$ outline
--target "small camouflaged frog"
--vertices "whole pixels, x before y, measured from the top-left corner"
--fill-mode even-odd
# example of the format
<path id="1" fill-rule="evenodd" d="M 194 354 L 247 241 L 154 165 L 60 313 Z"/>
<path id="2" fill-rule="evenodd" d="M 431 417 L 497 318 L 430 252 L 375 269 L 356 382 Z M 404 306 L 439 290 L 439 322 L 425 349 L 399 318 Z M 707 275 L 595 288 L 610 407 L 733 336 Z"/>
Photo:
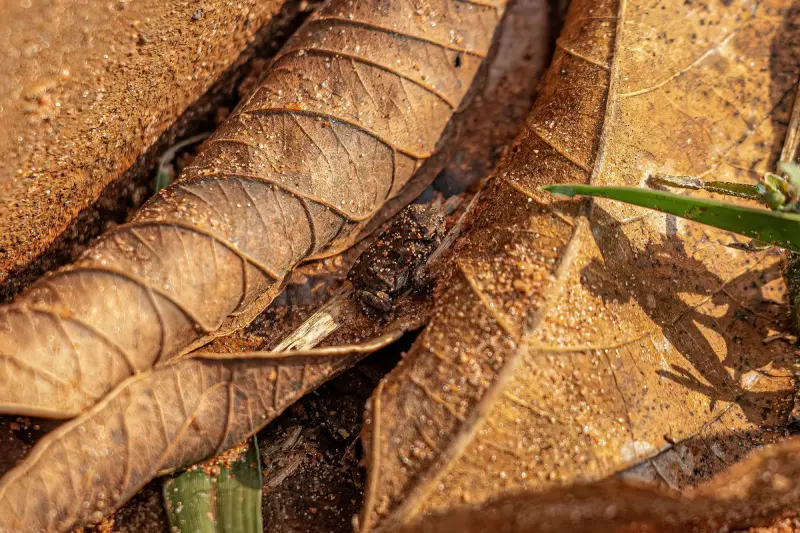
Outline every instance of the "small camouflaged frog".
<path id="1" fill-rule="evenodd" d="M 366 250 L 361 254 L 348 274 L 348 279 L 354 284 L 354 297 L 361 302 L 366 313 L 387 312 L 393 309 L 395 299 L 413 288 L 419 288 L 425 284 L 424 268 L 428 258 L 441 242 L 445 233 L 444 217 L 441 206 L 437 201 L 429 205 L 415 204 L 406 207 Z"/>

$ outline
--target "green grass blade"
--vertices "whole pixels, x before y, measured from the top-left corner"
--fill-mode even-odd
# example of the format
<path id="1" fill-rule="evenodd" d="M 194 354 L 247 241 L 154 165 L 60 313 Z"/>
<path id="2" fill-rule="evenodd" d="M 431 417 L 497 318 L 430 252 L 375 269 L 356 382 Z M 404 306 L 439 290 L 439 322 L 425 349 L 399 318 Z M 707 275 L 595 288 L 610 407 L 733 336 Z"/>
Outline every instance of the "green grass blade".
<path id="1" fill-rule="evenodd" d="M 194 470 L 184 472 L 177 477 L 167 480 L 163 486 L 163 496 L 168 517 L 172 530 L 180 533 L 217 533 L 216 520 L 216 497 L 215 482 L 202 469 L 198 468 Z"/>
<path id="2" fill-rule="evenodd" d="M 656 210 L 756 239 L 800 253 L 800 215 L 761 209 L 757 209 L 705 199 L 689 197 L 661 191 L 637 188 L 612 187 L 579 185 L 552 185 L 541 188 L 552 193 L 568 196 L 582 195 L 606 198 Z"/>
<path id="3" fill-rule="evenodd" d="M 163 487 L 163 496 L 171 530 L 177 533 L 262 533 L 262 480 L 260 460 L 256 436 L 251 439 L 246 455 L 240 459 L 233 462 L 228 466 L 219 465 L 219 475 L 208 475 L 203 468 L 194 468 L 166 481 Z"/>
<path id="4" fill-rule="evenodd" d="M 251 441 L 247 452 L 242 459 L 234 462 L 229 469 L 223 468 L 217 480 L 218 524 L 220 533 L 262 533 L 263 529 L 262 522 L 261 499 L 262 495 L 262 481 L 260 459 L 255 435 Z"/>
<path id="5" fill-rule="evenodd" d="M 159 169 L 155 180 L 154 187 L 154 192 L 156 193 L 170 185 L 173 180 L 169 172 L 163 169 Z"/>
<path id="6" fill-rule="evenodd" d="M 709 181 L 704 183 L 704 190 L 711 192 L 750 200 L 757 201 L 763 204 L 763 199 L 754 185 L 747 185 L 743 184 L 717 181 Z"/>
<path id="7" fill-rule="evenodd" d="M 211 132 L 204 132 L 185 139 L 172 146 L 163 153 L 159 159 L 159 163 L 158 168 L 154 182 L 154 192 L 157 193 L 171 184 L 173 180 L 174 170 L 171 166 L 171 163 L 175 158 L 179 151 L 187 147 L 205 140 L 210 136 Z"/>
<path id="8" fill-rule="evenodd" d="M 718 181 L 704 181 L 698 178 L 687 176 L 680 176 L 666 175 L 665 174 L 652 176 L 649 181 L 654 184 L 687 189 L 692 190 L 704 190 L 715 193 L 752 200 L 764 203 L 763 199 L 755 185 L 744 184 Z"/>

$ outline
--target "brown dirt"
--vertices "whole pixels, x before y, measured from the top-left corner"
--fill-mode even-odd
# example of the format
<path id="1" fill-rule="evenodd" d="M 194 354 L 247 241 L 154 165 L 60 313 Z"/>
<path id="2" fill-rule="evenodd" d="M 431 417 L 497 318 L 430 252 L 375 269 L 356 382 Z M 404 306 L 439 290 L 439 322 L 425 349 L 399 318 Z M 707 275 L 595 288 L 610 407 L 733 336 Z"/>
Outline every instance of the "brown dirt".
<path id="1" fill-rule="evenodd" d="M 364 472 L 360 464 L 360 445 L 358 438 L 361 428 L 361 414 L 364 404 L 380 377 L 396 363 L 402 349 L 407 349 L 413 340 L 414 335 L 386 348 L 299 401 L 258 435 L 262 458 L 264 531 L 285 533 L 336 532 L 351 532 L 351 520 L 361 504 Z M 85 529 L 85 533 L 161 533 L 170 530 L 161 497 L 162 478 L 151 482 L 112 517 L 95 527 Z"/>
<path id="2" fill-rule="evenodd" d="M 361 428 L 363 407 L 372 389 L 377 385 L 377 380 L 399 359 L 400 347 L 393 345 L 379 352 L 294 405 L 281 417 L 259 434 L 264 472 L 263 497 L 264 531 L 287 533 L 328 532 L 352 532 L 351 520 L 361 505 L 365 473 L 360 465 L 361 447 L 358 438 Z M 412 342 L 408 339 L 404 344 L 406 349 Z"/>
<path id="3" fill-rule="evenodd" d="M 282 31 L 295 29 L 299 11 L 307 8 L 308 2 L 272 0 L 231 3 L 220 0 L 161 2 L 153 0 L 94 3 L 32 3 L 28 0 L 0 0 L 0 10 L 5 15 L 0 22 L 0 113 L 0 148 L 5 158 L 0 173 L 0 301 L 13 296 L 25 283 L 74 255 L 73 247 L 96 235 L 110 223 L 119 222 L 146 198 L 156 156 L 177 139 L 212 125 L 219 107 L 235 103 L 235 89 L 249 70 L 249 60 L 255 55 L 270 56 Z"/>

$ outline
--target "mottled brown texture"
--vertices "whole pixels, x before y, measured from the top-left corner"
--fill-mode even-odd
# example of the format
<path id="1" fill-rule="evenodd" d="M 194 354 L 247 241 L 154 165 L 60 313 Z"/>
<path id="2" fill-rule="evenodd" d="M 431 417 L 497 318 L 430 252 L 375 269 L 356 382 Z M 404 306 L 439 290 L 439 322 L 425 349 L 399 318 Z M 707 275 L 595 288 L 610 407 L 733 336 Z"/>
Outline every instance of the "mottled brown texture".
<path id="1" fill-rule="evenodd" d="M 775 161 L 780 150 L 798 71 L 798 35 L 783 25 L 793 17 L 790 0 L 760 3 L 757 10 L 730 2 L 712 2 L 688 13 L 682 2 L 573 1 L 558 49 L 528 123 L 506 163 L 484 190 L 472 227 L 455 251 L 456 262 L 431 322 L 414 347 L 373 395 L 363 433 L 369 473 L 360 530 L 391 530 L 427 512 L 443 511 L 458 502 L 480 502 L 517 488 L 541 489 L 602 478 L 636 467 L 640 478 L 664 476 L 664 483 L 682 489 L 714 474 L 773 436 L 760 428 L 785 424 L 796 386 L 790 374 L 793 348 L 782 341 L 763 343 L 774 327 L 786 326 L 785 292 L 777 252 L 745 253 L 726 247 L 731 235 L 637 208 L 607 202 L 566 201 L 538 191 L 537 186 L 562 182 L 639 186 L 653 171 L 752 182 Z"/>
<path id="2" fill-rule="evenodd" d="M 433 154 L 450 117 L 458 108 L 489 49 L 504 6 L 444 0 L 422 8 L 400 0 L 389 2 L 331 2 L 315 14 L 281 50 L 263 84 L 214 134 L 178 181 L 145 205 L 132 222 L 109 232 L 74 264 L 46 277 L 0 312 L 0 411 L 50 417 L 71 417 L 100 400 L 116 384 L 245 325 L 263 309 L 281 289 L 287 273 L 301 260 L 342 250 L 388 199 L 395 199 L 423 161 Z M 13 387 L 20 379 L 31 385 Z"/>
<path id="3" fill-rule="evenodd" d="M 0 80 L 0 147 L 4 156 L 0 175 L 0 285 L 0 297 L 10 294 L 33 266 L 54 253 L 68 256 L 70 245 L 81 242 L 103 224 L 88 214 L 94 209 L 107 213 L 119 208 L 107 197 L 98 208 L 94 203 L 121 177 L 128 181 L 141 179 L 153 161 L 153 153 L 143 165 L 140 156 L 171 138 L 208 113 L 209 106 L 232 92 L 233 69 L 242 65 L 256 49 L 252 46 L 274 37 L 274 28 L 267 24 L 284 4 L 277 0 L 234 2 L 212 0 L 204 3 L 144 1 L 91 3 L 71 2 L 25 2 L 6 0 L 0 3 L 0 70 L 4 74 Z M 211 89 L 211 98 L 201 98 Z"/>
<path id="4" fill-rule="evenodd" d="M 549 39 L 543 24 L 547 14 L 540 1 L 523 1 L 510 8 L 511 18 L 504 18 L 504 29 L 499 43 L 498 56 L 493 61 L 487 84 L 481 87 L 475 103 L 465 113 L 466 131 L 480 132 L 480 135 L 459 136 L 458 151 L 448 172 L 454 174 L 480 172 L 478 165 L 488 165 L 499 144 L 509 141 L 514 128 L 518 128 L 526 112 L 525 102 L 530 100 L 534 85 L 544 67 Z M 258 376 L 265 380 L 280 380 L 280 392 L 277 408 L 274 402 L 259 403 L 255 398 L 248 404 L 255 408 L 253 415 L 260 427 L 286 406 L 322 381 L 349 367 L 360 355 L 308 360 L 308 367 L 286 358 L 282 365 L 262 364 L 260 372 L 255 370 L 235 373 L 235 384 L 246 383 Z M 292 303 L 293 309 L 288 315 L 276 308 L 263 313 L 249 327 L 213 341 L 210 349 L 223 352 L 256 350 L 271 346 L 297 326 L 297 298 L 306 294 L 306 290 L 290 285 L 289 295 L 280 300 Z M 70 472 L 62 467 L 55 453 L 61 448 L 58 436 L 43 445 L 50 450 L 21 467 L 23 474 L 9 484 L 12 491 L 37 478 L 55 479 L 58 486 L 70 486 L 64 475 Z M 342 326 L 327 342 L 334 345 L 373 338 L 381 332 L 396 326 L 397 322 L 380 325 L 380 321 L 364 317 L 356 305 L 340 318 Z M 79 448 L 71 451 L 70 460 L 73 468 L 88 464 L 95 470 L 116 471 L 122 452 L 99 458 L 94 451 L 108 446 L 108 434 L 99 431 L 93 436 L 84 434 Z M 425 322 L 430 306 L 429 300 L 401 298 L 393 313 L 407 327 L 415 327 Z M 157 522 L 137 517 L 153 515 L 152 504 L 142 505 L 127 505 L 112 518 L 129 529 L 163 527 Z M 160 427 L 155 397 L 145 395 L 144 401 L 151 407 L 144 416 L 144 422 L 135 425 L 152 438 L 154 447 L 166 445 L 166 439 L 154 439 L 152 427 Z M 285 530 L 308 531 L 308 523 L 328 532 L 339 526 L 316 515 L 308 515 L 308 522 L 277 519 Z M 187 458 L 210 453 L 207 441 L 200 438 L 179 442 Z M 218 396 L 219 402 L 203 409 L 203 415 L 215 421 L 228 415 L 228 397 Z M 72 493 L 73 499 L 92 503 L 95 494 L 117 483 L 113 476 L 84 493 Z M 119 414 L 120 402 L 112 402 L 104 413 L 97 416 L 95 427 L 107 427 Z M 253 419 L 238 417 L 228 429 L 233 432 L 247 431 Z M 218 442 L 221 436 L 212 431 L 203 433 L 211 442 Z M 153 453 L 134 456 L 134 461 L 147 460 Z M 71 423 L 76 428 L 89 418 L 83 417 Z M 313 290 L 307 295 L 319 301 L 318 290 Z M 214 361 L 224 369 L 235 363 Z M 116 449 L 123 450 L 126 442 L 115 442 Z M 316 498 L 314 490 L 300 498 Z M 313 469 L 309 466 L 307 476 L 314 478 Z M 64 438 L 69 441 L 74 437 L 65 431 Z M 504 106 L 491 105 L 498 101 L 507 102 Z M 153 373 L 153 381 L 160 380 L 160 374 Z M 133 433 L 129 438 L 136 440 L 142 438 Z M 276 389 L 269 389 L 264 394 L 276 393 Z M 47 503 L 40 500 L 37 504 L 47 507 Z M 453 168 L 465 163 L 468 168 Z M 103 463 L 113 463 L 110 470 Z M 539 28 L 531 34 L 530 28 Z M 350 504 L 357 506 L 360 500 Z"/>
<path id="5" fill-rule="evenodd" d="M 347 277 L 353 283 L 354 289 L 353 297 L 360 301 L 366 313 L 386 313 L 392 310 L 394 299 L 414 288 L 421 289 L 425 283 L 426 265 L 431 254 L 440 246 L 445 235 L 445 223 L 441 206 L 438 202 L 434 204 L 414 204 L 403 209 L 387 228 L 379 234 L 371 245 L 363 252 L 354 264 Z"/>

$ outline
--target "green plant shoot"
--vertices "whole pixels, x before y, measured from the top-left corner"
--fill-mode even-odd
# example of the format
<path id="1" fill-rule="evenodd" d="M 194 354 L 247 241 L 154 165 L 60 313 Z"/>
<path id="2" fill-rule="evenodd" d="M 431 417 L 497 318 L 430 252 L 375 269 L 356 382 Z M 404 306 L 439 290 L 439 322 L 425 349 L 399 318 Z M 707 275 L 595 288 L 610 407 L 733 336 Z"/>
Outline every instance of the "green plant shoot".
<path id="1" fill-rule="evenodd" d="M 800 253 L 800 215 L 793 213 L 751 208 L 707 199 L 693 198 L 663 191 L 635 188 L 592 186 L 585 185 L 550 185 L 542 188 L 550 192 L 567 196 L 581 195 L 606 198 L 656 210 L 732 232 Z"/>

